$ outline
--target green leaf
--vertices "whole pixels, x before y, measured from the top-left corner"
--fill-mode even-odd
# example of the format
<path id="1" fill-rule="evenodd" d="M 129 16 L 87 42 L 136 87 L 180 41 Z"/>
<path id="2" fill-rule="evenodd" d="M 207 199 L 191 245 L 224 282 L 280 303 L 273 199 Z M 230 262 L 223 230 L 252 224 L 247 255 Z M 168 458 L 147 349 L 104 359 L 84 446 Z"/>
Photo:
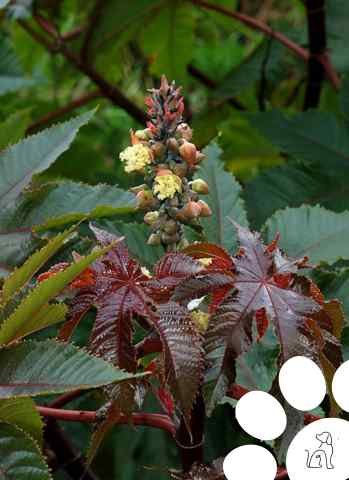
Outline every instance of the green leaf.
<path id="1" fill-rule="evenodd" d="M 231 251 L 235 249 L 236 245 L 236 230 L 229 219 L 230 217 L 241 225 L 246 226 L 248 225 L 246 214 L 243 201 L 240 197 L 241 187 L 235 179 L 232 174 L 224 171 L 220 158 L 221 151 L 217 145 L 213 144 L 205 149 L 204 152 L 207 157 L 201 164 L 200 169 L 196 174 L 196 178 L 202 178 L 209 184 L 209 194 L 204 197 L 212 210 L 212 216 L 200 220 L 209 241 L 221 245 Z"/>
<path id="2" fill-rule="evenodd" d="M 349 172 L 349 136 L 346 130 L 339 125 L 334 115 L 329 113 L 314 111 L 308 111 L 291 117 L 287 117 L 277 110 L 275 110 L 265 113 L 250 115 L 251 123 L 284 152 L 307 161 L 321 164 L 329 169 L 340 168 L 345 168 Z"/>
<path id="3" fill-rule="evenodd" d="M 72 182 L 68 182 L 70 181 L 46 186 L 46 193 L 32 211 L 28 213 L 27 222 L 33 224 L 35 231 L 56 227 L 84 219 L 92 219 L 134 213 L 136 209 L 136 204 L 135 195 L 127 191 L 121 189 L 113 185 L 100 184 L 93 186 L 85 184 Z"/>
<path id="4" fill-rule="evenodd" d="M 65 320 L 68 309 L 65 304 L 46 304 L 24 321 L 20 320 L 14 315 L 11 320 L 8 319 L 4 321 L 0 327 L 0 345 L 4 345 L 22 338 L 47 327 L 63 321 Z"/>
<path id="5" fill-rule="evenodd" d="M 16 398 L 12 399 L 0 400 L 0 421 L 13 424 L 20 428 L 32 436 L 38 443 L 41 447 L 43 442 L 43 422 L 36 408 L 34 401 L 30 398 Z"/>
<path id="6" fill-rule="evenodd" d="M 70 229 L 54 237 L 40 250 L 27 259 L 25 263 L 21 267 L 17 269 L 5 280 L 2 291 L 2 305 L 6 304 L 14 294 L 30 281 L 37 271 L 58 251 L 74 230 L 75 226 Z"/>
<path id="7" fill-rule="evenodd" d="M 37 285 L 31 292 L 19 305 L 16 309 L 3 323 L 0 328 L 0 344 L 6 343 L 20 336 L 23 331 L 27 333 L 29 327 L 31 332 L 39 329 L 42 321 L 46 327 L 48 321 L 45 316 L 45 312 L 49 301 L 53 299 L 81 273 L 92 263 L 98 258 L 103 255 L 113 247 L 114 243 L 102 249 L 97 250 L 75 263 L 73 263 L 65 270 L 57 273 L 46 280 Z M 57 308 L 54 315 L 59 319 L 63 314 L 62 310 L 59 312 Z M 44 311 L 40 312 L 41 308 Z"/>
<path id="8" fill-rule="evenodd" d="M 41 172 L 49 167 L 70 145 L 76 135 L 79 128 L 88 122 L 94 113 L 94 111 L 90 111 L 64 123 L 52 127 L 28 138 L 0 153 L 0 169 L 3 173 L 0 182 L 0 208 L 2 209 L 18 197 L 20 193 L 28 184 L 35 173 Z"/>
<path id="9" fill-rule="evenodd" d="M 37 82 L 35 80 L 24 76 L 23 71 L 13 50 L 9 42 L 4 37 L 0 36 L 0 95 L 19 90 L 33 85 Z"/>
<path id="10" fill-rule="evenodd" d="M 340 72 L 344 72 L 348 70 L 349 62 L 346 52 L 349 47 L 349 35 L 346 21 L 349 14 L 349 3 L 345 0 L 326 0 L 326 25 L 328 40 L 330 57 L 335 69 Z"/>
<path id="11" fill-rule="evenodd" d="M 279 74 L 285 57 L 286 49 L 278 42 L 273 41 L 271 45 L 267 45 L 270 41 L 266 40 L 261 42 L 241 64 L 233 68 L 233 69 L 220 84 L 215 93 L 219 98 L 224 99 L 233 97 L 238 95 L 245 91 L 261 79 L 262 66 L 266 58 L 268 58 L 267 67 L 267 75 L 269 80 L 272 79 L 275 74 Z"/>
<path id="12" fill-rule="evenodd" d="M 305 206 L 298 208 L 288 208 L 284 210 L 276 212 L 267 222 L 264 229 L 265 234 L 268 242 L 272 241 L 278 231 L 280 234 L 280 247 L 286 250 L 289 255 L 298 258 L 305 256 L 309 257 L 310 262 L 318 263 L 323 261 L 331 264 L 340 259 L 349 259 L 349 212 L 335 213 L 318 206 L 313 207 Z"/>
<path id="13" fill-rule="evenodd" d="M 99 221 L 97 225 L 103 229 L 118 236 L 124 236 L 128 249 L 134 257 L 136 257 L 142 265 L 146 265 L 150 267 L 154 266 L 164 253 L 164 250 L 162 246 L 145 246 L 150 234 L 150 229 L 146 224 L 126 223 L 118 221 L 104 220 L 106 221 Z"/>
<path id="14" fill-rule="evenodd" d="M 349 185 L 343 168 L 337 168 L 329 169 L 316 164 L 309 165 L 289 163 L 290 164 L 267 170 L 246 184 L 243 194 L 247 207 L 249 219 L 255 228 L 259 229 L 274 212 L 289 207 L 296 207 L 305 204 L 315 205 L 320 204 L 329 209 L 339 212 L 349 208 Z"/>
<path id="15" fill-rule="evenodd" d="M 180 0 L 169 0 L 159 11 L 152 22 L 145 30 L 142 39 L 142 46 L 146 54 L 154 58 L 150 68 L 151 72 L 158 75 L 166 74 L 169 79 L 184 82 L 186 77 L 186 67 L 193 55 L 196 12 L 194 8 L 189 4 L 185 4 Z"/>
<path id="16" fill-rule="evenodd" d="M 344 313 L 349 320 L 349 268 L 342 268 L 338 273 L 326 286 L 321 289 L 326 296 L 326 298 L 334 298 L 338 299 L 342 302 Z"/>
<path id="17" fill-rule="evenodd" d="M 11 480 L 52 480 L 49 470 L 41 453 L 39 448 L 33 439 L 27 433 L 15 426 L 5 423 L 0 423 L 0 471 L 2 479 Z"/>
<path id="18" fill-rule="evenodd" d="M 39 189 L 26 192 L 20 196 L 16 202 L 8 208 L 0 211 L 0 262 L 13 266 L 20 264 L 32 253 L 34 248 L 38 246 L 39 242 L 32 234 L 32 230 L 37 232 L 47 228 L 60 227 L 84 218 L 89 219 L 122 215 L 135 212 L 135 199 L 134 195 L 115 186 L 103 185 L 92 186 L 68 181 L 68 182 L 46 184 Z"/>
<path id="19" fill-rule="evenodd" d="M 29 341 L 0 349 L 0 398 L 5 399 L 13 397 L 28 397 L 67 392 L 77 389 L 88 389 L 100 387 L 108 384 L 130 380 L 143 376 L 145 374 L 130 374 L 113 366 L 100 358 L 94 357 L 72 345 L 67 343 L 62 343 L 52 339 L 43 341 Z"/>
<path id="20" fill-rule="evenodd" d="M 26 129 L 29 125 L 30 121 L 30 109 L 26 109 L 24 110 L 20 110 L 13 113 L 4 121 L 0 123 L 0 151 L 7 147 L 8 145 L 13 144 L 17 142 L 24 136 Z"/>

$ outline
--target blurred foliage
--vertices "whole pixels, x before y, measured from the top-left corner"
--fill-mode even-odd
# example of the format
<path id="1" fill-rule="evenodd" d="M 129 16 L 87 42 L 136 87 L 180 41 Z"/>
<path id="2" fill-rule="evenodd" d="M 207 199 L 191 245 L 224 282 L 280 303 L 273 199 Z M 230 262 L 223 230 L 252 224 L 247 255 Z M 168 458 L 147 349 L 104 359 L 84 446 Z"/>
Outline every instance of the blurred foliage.
<path id="1" fill-rule="evenodd" d="M 321 264 L 314 276 L 328 297 L 337 297 L 343 301 L 345 313 L 349 314 L 348 216 L 349 144 L 349 29 L 349 2 L 345 0 L 327 0 L 326 11 L 328 50 L 333 66 L 342 77 L 342 86 L 339 92 L 325 79 L 316 110 L 302 112 L 308 74 L 306 63 L 277 40 L 219 12 L 203 8 L 187 0 L 8 0 L 0 0 L 0 149 L 5 156 L 24 147 L 22 143 L 4 150 L 25 136 L 89 111 L 98 105 L 99 109 L 87 126 L 81 129 L 71 148 L 55 159 L 69 144 L 77 130 L 57 139 L 54 151 L 44 152 L 41 166 L 33 168 L 33 189 L 22 194 L 0 212 L 0 278 L 7 276 L 14 266 L 19 265 L 46 239 L 72 222 L 89 217 L 105 229 L 125 236 L 131 252 L 145 265 L 152 266 L 162 254 L 161 247 L 146 250 L 147 227 L 139 224 L 132 197 L 125 190 L 140 180 L 125 175 L 117 154 L 129 144 L 129 130 L 141 128 L 140 115 L 146 90 L 158 85 L 161 73 L 185 87 L 186 116 L 194 128 L 194 140 L 202 149 L 215 140 L 215 145 L 208 148 L 210 159 L 202 168 L 202 174 L 211 187 L 209 202 L 216 215 L 206 221 L 207 237 L 232 249 L 236 243 L 227 215 L 254 228 L 262 228 L 268 241 L 281 229 L 283 246 L 291 253 L 309 253 L 310 260 Z M 161 468 L 178 463 L 176 445 L 166 433 L 143 427 L 122 426 L 112 431 L 93 464 L 96 473 L 105 479 L 168 478 Z M 305 2 L 286 0 L 210 0 L 212 5 L 243 13 L 269 25 L 303 47 L 308 45 Z M 249 440 L 234 422 L 232 406 L 224 403 L 208 421 L 207 452 L 210 460 Z M 245 385 L 268 390 L 275 375 L 275 343 L 268 337 L 268 345 L 258 346 L 238 363 L 238 380 Z M 71 239 L 52 260 L 52 264 L 68 258 L 73 250 L 84 254 L 91 245 L 89 229 L 83 223 L 79 228 L 80 238 Z M 40 160 L 40 136 L 26 139 L 25 158 L 35 166 Z M 66 427 L 77 447 L 85 449 L 88 426 L 75 424 Z M 85 345 L 92 322 L 85 322 L 73 338 L 77 344 Z M 344 357 L 349 358 L 349 327 L 347 322 L 342 338 Z M 90 397 L 72 405 L 87 409 L 99 403 Z M 147 411 L 159 411 L 159 406 L 147 398 Z M 54 478 L 65 479 L 64 473 L 56 472 Z M 297 232 L 306 233 L 307 245 Z M 102 89 L 97 77 L 108 83 Z M 13 428 L 13 438 L 19 433 Z"/>

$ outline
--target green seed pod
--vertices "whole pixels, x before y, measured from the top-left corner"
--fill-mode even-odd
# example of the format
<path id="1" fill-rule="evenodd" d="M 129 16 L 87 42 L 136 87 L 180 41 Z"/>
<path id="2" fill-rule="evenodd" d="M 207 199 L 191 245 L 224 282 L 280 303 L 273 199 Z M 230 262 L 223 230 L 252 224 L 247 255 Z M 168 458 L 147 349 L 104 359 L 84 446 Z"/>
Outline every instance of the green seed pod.
<path id="1" fill-rule="evenodd" d="M 144 222 L 149 225 L 153 225 L 158 221 L 159 217 L 159 212 L 157 211 L 149 211 L 151 212 L 147 212 L 144 217 Z"/>
<path id="2" fill-rule="evenodd" d="M 147 244 L 154 246 L 157 246 L 161 244 L 161 235 L 158 233 L 154 233 L 150 235 L 148 239 Z"/>
<path id="3" fill-rule="evenodd" d="M 209 193 L 209 189 L 208 185 L 205 180 L 199 179 L 193 180 L 195 181 L 190 182 L 190 186 L 193 191 L 199 194 L 207 194 Z"/>
<path id="4" fill-rule="evenodd" d="M 167 221 L 163 227 L 163 231 L 168 234 L 171 235 L 175 234 L 177 231 L 177 223 L 175 220 L 171 219 Z"/>

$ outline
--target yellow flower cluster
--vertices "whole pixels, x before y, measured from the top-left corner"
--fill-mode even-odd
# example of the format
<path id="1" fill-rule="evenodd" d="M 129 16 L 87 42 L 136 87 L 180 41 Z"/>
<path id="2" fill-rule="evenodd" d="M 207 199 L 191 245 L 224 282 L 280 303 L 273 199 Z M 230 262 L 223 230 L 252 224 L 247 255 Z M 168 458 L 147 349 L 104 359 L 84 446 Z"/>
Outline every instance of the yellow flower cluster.
<path id="1" fill-rule="evenodd" d="M 204 266 L 207 267 L 211 265 L 213 260 L 211 260 L 213 259 L 208 257 L 207 259 L 206 257 L 198 259 L 199 263 L 200 263 Z"/>
<path id="2" fill-rule="evenodd" d="M 201 333 L 205 332 L 208 326 L 210 315 L 207 313 L 198 310 L 191 312 L 191 317 L 195 323 Z"/>
<path id="3" fill-rule="evenodd" d="M 121 161 L 125 163 L 125 172 L 130 173 L 135 171 L 137 172 L 141 172 L 145 166 L 151 163 L 151 155 L 149 149 L 142 144 L 139 143 L 132 146 L 128 147 L 122 152 L 121 152 L 119 156 Z"/>
<path id="4" fill-rule="evenodd" d="M 177 175 L 171 174 L 165 174 L 167 175 L 156 176 L 155 179 L 154 194 L 161 200 L 168 198 L 173 198 L 176 193 L 182 193 L 182 184 L 181 179 Z"/>

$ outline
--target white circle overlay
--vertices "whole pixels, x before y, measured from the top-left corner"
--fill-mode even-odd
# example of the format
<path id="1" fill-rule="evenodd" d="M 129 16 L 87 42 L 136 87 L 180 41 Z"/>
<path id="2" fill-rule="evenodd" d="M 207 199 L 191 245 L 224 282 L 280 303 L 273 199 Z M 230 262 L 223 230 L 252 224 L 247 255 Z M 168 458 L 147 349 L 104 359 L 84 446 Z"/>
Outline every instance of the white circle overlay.
<path id="1" fill-rule="evenodd" d="M 268 450 L 263 447 L 255 445 L 244 445 L 232 450 L 225 458 L 223 465 L 223 471 L 227 480 L 235 480 L 239 478 L 244 479 L 274 480 L 277 473 L 277 464 L 274 457 Z"/>
<path id="2" fill-rule="evenodd" d="M 279 386 L 284 397 L 290 405 L 296 409 L 303 411 L 311 410 L 319 406 L 323 400 L 326 394 L 326 382 L 321 370 L 313 361 L 306 357 L 300 356 L 296 356 L 284 363 L 279 372 Z"/>
<path id="3" fill-rule="evenodd" d="M 273 440 L 280 436 L 285 430 L 287 422 L 287 418 L 284 410 L 281 404 L 271 395 L 262 391 L 251 391 L 243 396 L 237 403 L 235 411 L 236 419 L 245 432 L 254 437 L 260 440 Z"/>
<path id="4" fill-rule="evenodd" d="M 349 422 L 345 420 L 336 418 L 326 418 L 314 422 L 302 429 L 295 437 L 291 443 L 287 453 L 286 466 L 290 480 L 346 480 L 349 476 L 348 448 L 349 442 Z"/>
<path id="5" fill-rule="evenodd" d="M 333 396 L 338 404 L 344 411 L 349 412 L 349 390 L 348 386 L 349 382 L 349 361 L 345 361 L 336 371 L 333 379 L 332 388 Z"/>

